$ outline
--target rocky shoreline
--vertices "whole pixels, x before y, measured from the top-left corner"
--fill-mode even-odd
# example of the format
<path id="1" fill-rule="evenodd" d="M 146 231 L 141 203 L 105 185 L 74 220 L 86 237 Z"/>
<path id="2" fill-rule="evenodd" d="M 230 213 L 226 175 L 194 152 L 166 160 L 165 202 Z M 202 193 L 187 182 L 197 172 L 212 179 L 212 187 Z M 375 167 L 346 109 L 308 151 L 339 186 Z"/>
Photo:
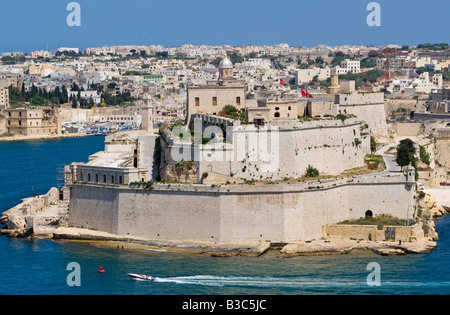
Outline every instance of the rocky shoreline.
<path id="1" fill-rule="evenodd" d="M 32 237 L 51 238 L 49 239 L 79 242 L 84 242 L 101 247 L 168 251 L 210 255 L 214 257 L 249 256 L 259 257 L 271 249 L 278 250 L 278 257 L 287 258 L 302 256 L 339 255 L 360 252 L 370 252 L 382 255 L 398 255 L 428 253 L 437 247 L 437 242 L 429 238 L 413 242 L 405 242 L 400 244 L 396 242 L 380 242 L 349 240 L 325 240 L 301 241 L 284 244 L 272 244 L 268 242 L 219 243 L 215 242 L 181 241 L 172 241 L 150 240 L 136 237 L 112 234 L 104 232 L 78 228 L 66 227 L 60 227 L 53 230 L 42 230 L 40 234 L 34 234 Z"/>
<path id="2" fill-rule="evenodd" d="M 128 236 L 110 234 L 105 232 L 77 228 L 63 227 L 56 228 L 45 228 L 30 235 L 22 235 L 3 229 L 0 233 L 15 237 L 26 237 L 47 238 L 57 240 L 87 242 L 98 246 L 127 248 L 128 249 L 145 249 L 203 254 L 207 254 L 216 257 L 245 256 L 260 256 L 270 249 L 277 249 L 279 257 L 287 258 L 299 256 L 328 255 L 335 255 L 348 254 L 354 252 L 372 252 L 381 255 L 398 255 L 428 253 L 438 246 L 436 240 L 428 238 L 414 242 L 405 242 L 401 243 L 384 241 L 380 242 L 352 240 L 327 240 L 299 241 L 286 244 L 272 244 L 268 242 L 219 243 L 190 241 L 169 241 L 151 240 Z"/>

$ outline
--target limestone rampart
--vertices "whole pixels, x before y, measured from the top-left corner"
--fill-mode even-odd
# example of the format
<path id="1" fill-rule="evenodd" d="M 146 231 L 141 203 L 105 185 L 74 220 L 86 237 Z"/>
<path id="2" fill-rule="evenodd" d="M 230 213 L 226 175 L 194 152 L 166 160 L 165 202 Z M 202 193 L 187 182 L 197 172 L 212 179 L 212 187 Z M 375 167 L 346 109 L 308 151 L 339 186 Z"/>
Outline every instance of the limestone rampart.
<path id="1" fill-rule="evenodd" d="M 91 228 L 111 233 L 145 238 L 155 240 L 180 240 L 228 242 L 255 241 L 266 241 L 283 243 L 298 240 L 320 239 L 322 235 L 322 227 L 343 221 L 364 217 L 367 210 L 372 211 L 373 215 L 386 214 L 405 219 L 413 219 L 414 187 L 408 184 L 403 176 L 393 176 L 332 180 L 325 182 L 303 182 L 288 184 L 228 185 L 216 186 L 192 184 L 156 184 L 150 187 L 140 186 L 77 184 L 72 186 L 69 215 L 69 226 Z"/>

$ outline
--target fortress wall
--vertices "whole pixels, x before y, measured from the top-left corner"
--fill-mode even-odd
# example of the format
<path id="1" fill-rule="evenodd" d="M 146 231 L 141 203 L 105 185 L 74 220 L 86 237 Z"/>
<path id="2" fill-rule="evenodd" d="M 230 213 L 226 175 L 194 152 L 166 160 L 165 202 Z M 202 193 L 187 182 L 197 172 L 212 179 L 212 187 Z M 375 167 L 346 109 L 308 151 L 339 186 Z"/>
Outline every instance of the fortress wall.
<path id="1" fill-rule="evenodd" d="M 305 174 L 306 168 L 310 165 L 318 169 L 320 173 L 334 175 L 339 174 L 346 170 L 364 165 L 364 156 L 370 153 L 370 137 L 360 134 L 360 127 L 358 123 L 343 125 L 328 125 L 324 123 L 324 127 L 315 127 L 300 129 L 281 129 L 277 131 L 268 132 L 263 129 L 253 130 L 248 129 L 235 131 L 233 140 L 234 150 L 227 149 L 228 158 L 224 158 L 223 149 L 216 149 L 209 159 L 204 159 L 199 165 L 199 174 L 206 172 L 213 172 L 225 175 L 233 174 L 233 177 L 250 180 L 279 180 L 285 178 L 299 178 Z M 361 142 L 358 146 L 355 139 Z M 202 156 L 207 156 L 203 152 Z"/>
<path id="2" fill-rule="evenodd" d="M 338 110 L 345 114 L 351 114 L 356 116 L 358 120 L 368 124 L 370 133 L 381 136 L 388 137 L 387 129 L 385 104 L 384 97 L 384 93 L 344 93 L 335 95 L 335 104 L 337 104 Z"/>
<path id="3" fill-rule="evenodd" d="M 414 191 L 407 187 L 401 177 L 393 178 L 386 177 L 379 179 L 366 179 L 361 182 L 332 181 L 327 186 L 320 184 L 323 189 L 308 189 L 305 183 L 292 184 L 254 185 L 225 185 L 218 187 L 199 185 L 156 185 L 152 191 L 124 187 L 106 188 L 99 185 L 74 185 L 70 205 L 69 224 L 73 226 L 85 226 L 89 221 L 89 228 L 125 235 L 139 236 L 155 240 L 178 240 L 230 242 L 259 241 L 283 242 L 318 239 L 322 237 L 322 227 L 350 219 L 357 219 L 364 216 L 367 210 L 371 210 L 374 216 L 381 214 L 389 214 L 401 218 L 412 218 L 412 212 L 408 206 L 413 204 Z"/>
<path id="4" fill-rule="evenodd" d="M 421 123 L 403 123 L 397 122 L 394 124 L 394 128 L 397 134 L 397 136 L 419 136 L 422 125 Z"/>
<path id="5" fill-rule="evenodd" d="M 221 216 L 220 220 L 221 226 L 221 242 L 261 241 L 284 242 L 284 222 L 286 219 L 285 212 L 285 203 L 288 201 L 282 193 L 250 194 L 234 194 L 230 193 L 221 197 Z"/>
<path id="6" fill-rule="evenodd" d="M 400 218 L 412 217 L 411 210 L 408 214 L 409 205 L 413 203 L 413 193 L 407 189 L 406 185 L 397 183 L 397 184 L 380 185 L 374 184 L 350 184 L 332 189 L 315 191 L 300 194 L 296 205 L 291 206 L 285 210 L 286 215 L 285 230 L 285 238 L 287 241 L 296 240 L 307 240 L 322 238 L 322 226 L 333 224 L 346 220 L 358 219 L 365 216 L 366 210 L 371 210 L 374 216 L 387 213 Z"/>
<path id="7" fill-rule="evenodd" d="M 158 239 L 167 240 L 183 240 L 212 241 L 220 239 L 220 198 L 213 193 L 207 192 L 198 193 L 174 190 L 175 191 L 137 191 L 129 189 L 125 189 L 120 191 L 118 234 L 126 235 L 127 233 L 156 240 Z"/>
<path id="8" fill-rule="evenodd" d="M 91 228 L 112 233 L 117 233 L 118 211 L 119 207 L 117 190 L 113 188 L 107 188 L 100 185 L 82 186 L 77 185 L 72 188 L 69 206 L 69 210 L 68 225 L 78 227 Z"/>
<path id="9" fill-rule="evenodd" d="M 361 121 L 368 124 L 370 133 L 381 136 L 388 136 L 387 130 L 386 115 L 384 106 L 383 102 L 375 104 L 370 104 L 366 105 L 362 103 L 355 105 L 339 105 L 339 109 L 341 112 L 354 115 Z"/>
<path id="10" fill-rule="evenodd" d="M 361 93 L 356 92 L 352 93 L 348 93 L 336 94 L 335 97 L 336 102 L 334 103 L 337 103 L 341 105 L 368 104 L 380 104 L 380 103 L 384 105 L 384 94 L 383 92 L 373 93 Z"/>
<path id="11" fill-rule="evenodd" d="M 412 99 L 403 99 L 405 98 L 399 99 L 395 99 L 395 97 L 392 99 L 387 99 L 385 105 L 385 110 L 386 114 L 390 114 L 390 113 L 399 109 L 400 108 L 404 108 L 408 110 L 409 112 L 414 110 L 417 104 L 419 103 L 418 100 Z"/>
<path id="12" fill-rule="evenodd" d="M 435 158 L 437 162 L 445 168 L 445 169 L 450 170 L 450 137 L 438 137 L 436 138 L 435 151 Z"/>

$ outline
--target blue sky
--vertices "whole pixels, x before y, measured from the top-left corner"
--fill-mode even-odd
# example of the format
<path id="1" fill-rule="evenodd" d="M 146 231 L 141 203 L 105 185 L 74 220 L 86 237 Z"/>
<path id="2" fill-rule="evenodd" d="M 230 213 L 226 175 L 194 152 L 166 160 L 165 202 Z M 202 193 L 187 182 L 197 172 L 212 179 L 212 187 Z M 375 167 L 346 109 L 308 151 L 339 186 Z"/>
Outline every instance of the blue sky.
<path id="1" fill-rule="evenodd" d="M 0 7 L 0 52 L 13 51 L 31 52 L 35 50 L 56 49 L 63 46 L 83 48 L 107 45 L 141 44 L 145 45 L 160 44 L 166 46 L 178 46 L 183 44 L 238 45 L 271 45 L 281 43 L 287 43 L 293 46 L 314 46 L 318 44 L 334 45 L 351 44 L 373 45 L 400 44 L 414 45 L 428 42 L 433 43 L 450 42 L 449 37 L 450 25 L 447 21 L 450 10 L 450 0 L 377 0 L 381 7 L 381 27 L 369 27 L 365 21 L 370 12 L 365 9 L 371 0 L 228 0 L 129 0 L 124 1 L 112 0 L 77 0 L 81 7 L 81 27 L 69 27 L 65 21 L 70 12 L 66 10 L 67 4 L 73 0 L 15 0 L 2 3 Z"/>

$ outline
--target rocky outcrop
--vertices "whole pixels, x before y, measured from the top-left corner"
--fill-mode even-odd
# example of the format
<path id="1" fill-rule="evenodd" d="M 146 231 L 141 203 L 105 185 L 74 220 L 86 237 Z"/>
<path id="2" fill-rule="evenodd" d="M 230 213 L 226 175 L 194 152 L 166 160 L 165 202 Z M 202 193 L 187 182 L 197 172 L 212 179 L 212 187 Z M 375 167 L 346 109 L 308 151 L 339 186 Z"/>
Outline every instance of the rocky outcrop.
<path id="1" fill-rule="evenodd" d="M 64 240 L 71 240 L 97 242 L 101 242 L 106 246 L 120 246 L 130 248 L 152 249 L 176 251 L 204 254 L 210 255 L 216 257 L 245 256 L 258 256 L 267 251 L 270 247 L 270 242 L 228 243 L 190 241 L 150 240 L 143 238 L 126 235 L 119 235 L 93 230 L 79 228 L 65 227 L 60 227 L 53 232 L 53 239 Z"/>
<path id="2" fill-rule="evenodd" d="M 61 212 L 59 206 L 59 190 L 56 188 L 51 188 L 47 194 L 24 199 L 23 199 L 21 203 L 5 212 L 1 216 L 0 221 L 4 226 L 0 233 L 15 237 L 27 237 L 34 234 L 41 228 L 45 228 L 51 226 L 55 226 L 59 225 Z"/>
<path id="3" fill-rule="evenodd" d="M 281 249 L 279 256 L 282 257 L 289 257 L 315 255 L 326 255 L 347 254 L 351 252 L 365 252 L 370 251 L 382 255 L 403 255 L 409 253 L 428 253 L 436 247 L 436 242 L 429 239 L 423 239 L 416 242 L 406 242 L 402 243 L 392 242 L 379 242 L 350 240 L 335 240 L 331 241 L 327 240 L 316 240 L 308 242 L 296 242 L 288 244 Z"/>
<path id="4" fill-rule="evenodd" d="M 431 194 L 426 194 L 424 198 L 424 209 L 429 212 L 429 214 L 433 217 L 439 217 L 443 215 L 448 213 L 448 212 L 444 207 L 444 206 L 437 204 L 436 199 L 435 197 L 430 195 Z"/>

